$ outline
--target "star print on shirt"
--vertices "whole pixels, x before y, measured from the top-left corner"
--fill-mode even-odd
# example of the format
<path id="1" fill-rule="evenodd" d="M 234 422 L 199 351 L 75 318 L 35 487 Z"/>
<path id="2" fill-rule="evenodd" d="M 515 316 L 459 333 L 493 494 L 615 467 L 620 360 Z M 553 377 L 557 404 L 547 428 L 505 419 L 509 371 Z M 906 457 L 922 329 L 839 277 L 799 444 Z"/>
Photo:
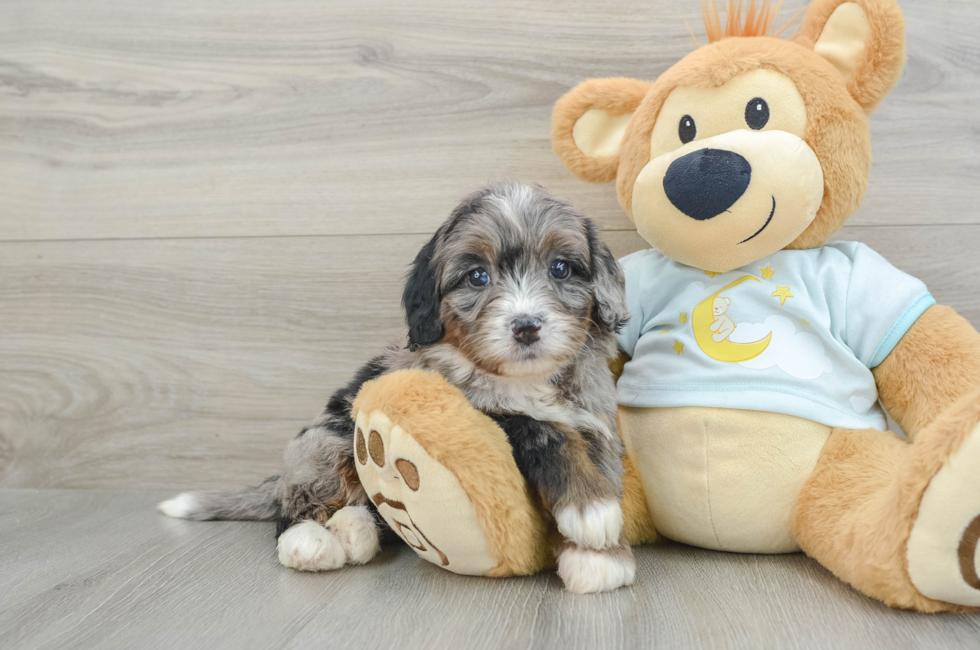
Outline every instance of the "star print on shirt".
<path id="1" fill-rule="evenodd" d="M 779 297 L 781 306 L 785 305 L 786 298 L 794 297 L 790 290 L 790 286 L 781 286 L 777 285 L 777 290 L 770 295 L 773 297 Z"/>
<path id="2" fill-rule="evenodd" d="M 759 268 L 762 275 L 763 279 L 771 279 L 776 270 L 771 269 L 771 264 L 764 268 Z"/>
<path id="3" fill-rule="evenodd" d="M 679 322 L 683 324 L 687 323 L 688 321 L 688 317 L 686 312 L 681 312 L 679 316 Z"/>
<path id="4" fill-rule="evenodd" d="M 673 350 L 679 355 L 683 354 L 684 350 L 684 344 L 678 340 L 676 339 L 675 338 L 675 343 L 673 347 Z"/>

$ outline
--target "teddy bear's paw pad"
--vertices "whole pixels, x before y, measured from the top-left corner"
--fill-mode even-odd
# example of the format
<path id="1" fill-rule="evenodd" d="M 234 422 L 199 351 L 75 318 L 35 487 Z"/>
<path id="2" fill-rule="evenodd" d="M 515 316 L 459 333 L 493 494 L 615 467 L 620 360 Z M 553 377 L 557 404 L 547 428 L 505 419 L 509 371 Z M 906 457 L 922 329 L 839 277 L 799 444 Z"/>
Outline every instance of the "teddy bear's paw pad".
<path id="1" fill-rule="evenodd" d="M 908 571 L 913 584 L 923 595 L 933 599 L 966 606 L 980 606 L 980 511 L 980 424 L 931 480 L 921 500 L 917 517 L 910 534 L 907 549 Z"/>
<path id="2" fill-rule="evenodd" d="M 358 412 L 355 424 L 354 448 L 357 473 L 368 497 L 391 528 L 423 559 L 454 572 L 472 575 L 485 575 L 499 564 L 491 555 L 486 538 L 474 507 L 456 476 L 432 457 L 412 435 L 379 410 Z"/>
<path id="3" fill-rule="evenodd" d="M 626 545 L 601 551 L 569 545 L 558 556 L 558 571 L 567 591 L 580 594 L 610 591 L 633 583 L 635 575 L 635 563 L 631 548 Z"/>
<path id="4" fill-rule="evenodd" d="M 278 555 L 280 563 L 287 567 L 302 571 L 323 571 L 342 567 L 346 560 L 346 553 L 340 541 L 335 534 L 314 521 L 305 521 L 288 528 L 278 539 Z"/>
<path id="5" fill-rule="evenodd" d="M 556 515 L 556 521 L 559 532 L 578 546 L 599 550 L 618 545 L 623 525 L 623 516 L 620 504 L 612 500 L 596 500 L 581 506 L 567 506 L 559 510 Z"/>

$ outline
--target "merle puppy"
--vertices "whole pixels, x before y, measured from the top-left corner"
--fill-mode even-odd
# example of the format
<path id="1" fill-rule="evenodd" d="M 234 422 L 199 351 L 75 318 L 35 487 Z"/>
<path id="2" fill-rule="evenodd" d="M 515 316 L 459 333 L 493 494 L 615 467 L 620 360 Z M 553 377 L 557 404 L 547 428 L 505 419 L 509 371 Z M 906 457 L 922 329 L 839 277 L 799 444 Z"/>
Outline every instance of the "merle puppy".
<path id="1" fill-rule="evenodd" d="M 509 438 L 518 467 L 566 540 L 558 552 L 559 572 L 569 590 L 602 591 L 633 582 L 633 556 L 623 541 L 621 508 L 623 445 L 616 428 L 616 395 L 607 360 L 616 353 L 615 335 L 628 320 L 622 271 L 592 223 L 566 202 L 542 189 L 506 182 L 486 187 L 466 197 L 417 255 L 403 291 L 409 336 L 361 368 L 351 382 L 332 396 L 323 414 L 287 446 L 283 474 L 266 479 L 260 486 L 231 492 L 211 491 L 181 494 L 159 506 L 166 515 L 191 519 L 278 519 L 280 561 L 293 568 L 315 570 L 368 561 L 377 553 L 383 520 L 374 512 L 355 472 L 351 402 L 364 382 L 398 369 L 417 368 L 437 371 L 465 394 L 472 404 L 497 421 Z M 309 557 L 315 548 L 307 533 L 311 519 L 336 535 L 339 557 Z M 598 553 L 572 553 L 577 548 L 592 549 Z"/>

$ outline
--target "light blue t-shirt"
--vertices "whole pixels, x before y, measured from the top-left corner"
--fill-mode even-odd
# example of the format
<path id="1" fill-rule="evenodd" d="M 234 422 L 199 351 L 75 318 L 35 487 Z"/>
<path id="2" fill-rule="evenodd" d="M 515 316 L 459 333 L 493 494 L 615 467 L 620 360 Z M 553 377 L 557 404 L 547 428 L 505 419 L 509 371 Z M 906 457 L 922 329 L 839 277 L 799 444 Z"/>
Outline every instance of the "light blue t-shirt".
<path id="1" fill-rule="evenodd" d="M 921 281 L 901 272 L 868 247 L 857 242 L 837 242 L 815 250 L 780 251 L 756 263 L 726 273 L 714 274 L 680 264 L 649 248 L 622 258 L 631 319 L 619 336 L 619 347 L 631 356 L 618 383 L 619 401 L 623 405 L 645 407 L 701 406 L 768 411 L 797 416 L 831 426 L 886 429 L 885 415 L 878 403 L 875 381 L 870 369 L 881 363 L 921 314 L 935 302 Z"/>

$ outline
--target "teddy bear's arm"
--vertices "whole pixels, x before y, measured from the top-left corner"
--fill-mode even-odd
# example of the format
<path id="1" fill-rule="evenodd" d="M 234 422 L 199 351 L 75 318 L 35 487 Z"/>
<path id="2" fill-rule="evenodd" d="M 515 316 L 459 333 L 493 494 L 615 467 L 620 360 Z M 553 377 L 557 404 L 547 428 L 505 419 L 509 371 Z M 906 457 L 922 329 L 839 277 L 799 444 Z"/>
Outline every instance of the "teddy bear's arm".
<path id="1" fill-rule="evenodd" d="M 903 430 L 911 436 L 932 422 L 938 414 L 962 396 L 980 387 L 980 335 L 967 320 L 960 316 L 950 307 L 936 305 L 929 308 L 913 325 L 885 360 L 872 371 L 874 375 L 882 404 Z"/>

